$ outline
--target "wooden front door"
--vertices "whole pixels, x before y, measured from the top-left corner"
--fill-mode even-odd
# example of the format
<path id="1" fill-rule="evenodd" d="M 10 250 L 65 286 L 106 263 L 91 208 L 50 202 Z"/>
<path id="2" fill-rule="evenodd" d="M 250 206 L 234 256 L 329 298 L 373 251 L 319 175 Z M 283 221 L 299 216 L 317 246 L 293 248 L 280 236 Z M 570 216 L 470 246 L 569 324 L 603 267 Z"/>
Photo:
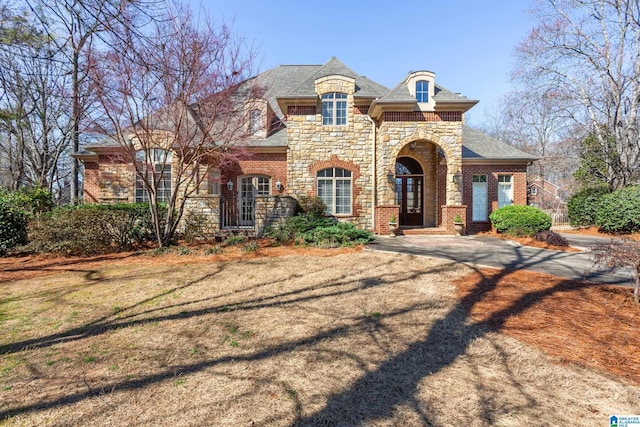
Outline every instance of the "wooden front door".
<path id="1" fill-rule="evenodd" d="M 424 178 L 421 167 L 415 159 L 407 157 L 401 157 L 397 159 L 396 166 L 395 199 L 395 203 L 400 206 L 399 223 L 400 226 L 423 226 L 424 222 L 423 196 L 424 192 Z"/>

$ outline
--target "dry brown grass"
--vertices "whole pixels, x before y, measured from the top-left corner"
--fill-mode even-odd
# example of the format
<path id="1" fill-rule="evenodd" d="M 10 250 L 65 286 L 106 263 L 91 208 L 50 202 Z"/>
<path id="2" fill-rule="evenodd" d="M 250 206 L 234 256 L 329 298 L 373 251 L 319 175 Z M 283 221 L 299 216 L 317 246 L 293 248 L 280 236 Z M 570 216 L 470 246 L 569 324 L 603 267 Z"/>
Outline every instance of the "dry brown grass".
<path id="1" fill-rule="evenodd" d="M 565 363 L 513 338 L 492 331 L 491 326 L 503 308 L 474 320 L 484 301 L 491 301 L 491 290 L 471 285 L 459 301 L 451 282 L 473 273 L 469 268 L 429 258 L 354 250 L 324 251 L 269 248 L 250 254 L 232 251 L 216 256 L 135 256 L 131 254 L 99 260 L 13 259 L 14 266 L 0 262 L 0 418 L 8 425 L 380 425 L 507 425 L 603 425 L 608 414 L 637 412 L 640 388 L 630 381 Z M 517 298 L 512 300 L 512 311 L 519 311 Z"/>

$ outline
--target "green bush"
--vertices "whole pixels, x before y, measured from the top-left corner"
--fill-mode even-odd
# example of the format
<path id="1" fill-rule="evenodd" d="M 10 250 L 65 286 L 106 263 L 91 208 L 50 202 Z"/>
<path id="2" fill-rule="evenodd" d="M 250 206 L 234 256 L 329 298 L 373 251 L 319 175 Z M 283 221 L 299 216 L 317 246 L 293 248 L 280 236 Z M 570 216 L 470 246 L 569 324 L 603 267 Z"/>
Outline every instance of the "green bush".
<path id="1" fill-rule="evenodd" d="M 336 224 L 337 220 L 331 217 L 318 216 L 315 212 L 310 214 L 303 214 L 288 218 L 283 222 L 267 229 L 265 232 L 266 236 L 272 238 L 279 243 L 287 243 L 296 239 L 296 236 L 311 230 L 322 227 L 330 227 Z"/>
<path id="2" fill-rule="evenodd" d="M 552 222 L 551 217 L 546 213 L 536 207 L 517 205 L 509 205 L 501 208 L 491 213 L 490 218 L 491 222 L 498 232 L 516 236 L 533 236 L 542 231 L 550 229 Z"/>
<path id="3" fill-rule="evenodd" d="M 352 223 L 342 223 L 338 222 L 330 226 L 321 226 L 296 235 L 296 240 L 300 243 L 309 244 L 321 247 L 331 247 L 350 246 L 367 243 L 372 240 L 372 236 L 370 232 L 356 228 Z"/>
<path id="4" fill-rule="evenodd" d="M 334 217 L 329 217 L 317 216 L 316 213 L 299 215 L 289 218 L 284 222 L 267 230 L 266 235 L 281 243 L 295 242 L 299 244 L 320 246 L 321 247 L 334 247 L 355 245 L 369 242 L 373 238 L 370 232 L 356 228 L 353 224 L 338 222 Z"/>
<path id="5" fill-rule="evenodd" d="M 53 209 L 55 205 L 51 193 L 46 190 L 39 188 L 35 188 L 33 189 L 26 189 L 11 193 L 5 192 L 0 193 L 0 198 L 10 202 L 14 206 L 20 210 L 29 218 L 41 213 L 47 212 Z"/>
<path id="6" fill-rule="evenodd" d="M 569 219 L 572 226 L 581 226 L 586 227 L 596 225 L 597 219 L 597 212 L 601 199 L 612 191 L 606 187 L 599 187 L 597 188 L 589 188 L 577 192 L 570 197 L 567 204 Z"/>
<path id="7" fill-rule="evenodd" d="M 19 245 L 25 244 L 27 240 L 27 217 L 25 213 L 8 200 L 0 198 L 0 256 L 6 255 L 7 251 Z"/>
<path id="8" fill-rule="evenodd" d="M 115 205 L 84 205 L 56 209 L 49 213 L 36 217 L 29 225 L 29 240 L 28 249 L 35 252 L 49 252 L 73 255 L 88 255 L 101 254 L 130 249 L 147 241 L 154 240 L 155 236 L 151 215 L 147 204 L 117 204 Z"/>
<path id="9" fill-rule="evenodd" d="M 601 231 L 618 234 L 631 233 L 640 231 L 640 185 L 634 185 L 603 195 L 597 208 L 596 223 Z"/>

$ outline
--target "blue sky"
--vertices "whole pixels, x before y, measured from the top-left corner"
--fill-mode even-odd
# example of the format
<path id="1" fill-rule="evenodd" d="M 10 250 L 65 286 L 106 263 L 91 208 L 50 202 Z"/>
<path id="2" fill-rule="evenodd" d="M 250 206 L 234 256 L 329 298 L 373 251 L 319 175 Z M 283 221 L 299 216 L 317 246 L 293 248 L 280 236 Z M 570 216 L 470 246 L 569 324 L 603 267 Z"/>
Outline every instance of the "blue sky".
<path id="1" fill-rule="evenodd" d="M 498 99 L 510 90 L 509 75 L 513 65 L 513 53 L 516 45 L 527 35 L 533 24 L 527 14 L 533 0 L 437 0 L 372 1 L 328 0 L 321 2 L 273 0 L 268 1 L 248 0 L 202 0 L 201 7 L 215 19 L 233 23 L 234 32 L 242 35 L 257 46 L 260 72 L 282 64 L 324 64 L 334 55 L 356 72 L 390 88 L 395 86 L 410 70 L 428 70 L 436 73 L 436 82 L 453 91 L 480 101 L 467 115 L 468 124 L 480 125 L 495 107 Z"/>

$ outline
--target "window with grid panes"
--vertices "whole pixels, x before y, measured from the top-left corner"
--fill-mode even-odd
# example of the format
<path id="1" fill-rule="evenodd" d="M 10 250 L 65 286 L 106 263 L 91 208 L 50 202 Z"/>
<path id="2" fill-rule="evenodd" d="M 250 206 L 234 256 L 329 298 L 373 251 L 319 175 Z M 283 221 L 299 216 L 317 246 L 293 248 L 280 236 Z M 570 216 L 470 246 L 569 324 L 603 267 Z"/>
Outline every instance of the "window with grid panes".
<path id="1" fill-rule="evenodd" d="M 347 117 L 347 94 L 335 92 L 322 95 L 322 125 L 346 125 Z"/>
<path id="2" fill-rule="evenodd" d="M 326 205 L 326 213 L 334 215 L 347 215 L 351 214 L 352 197 L 352 175 L 350 171 L 342 168 L 328 168 L 318 172 L 317 179 L 317 195 Z"/>
<path id="3" fill-rule="evenodd" d="M 148 181 L 154 180 L 157 192 L 157 200 L 160 202 L 167 202 L 171 198 L 172 152 L 159 149 L 149 149 L 136 152 L 136 160 L 140 163 Z M 149 202 L 149 195 L 140 176 L 136 173 L 135 186 L 135 203 Z"/>
<path id="4" fill-rule="evenodd" d="M 513 194 L 512 175 L 498 175 L 498 208 L 499 208 L 513 204 Z"/>
<path id="5" fill-rule="evenodd" d="M 429 98 L 428 94 L 429 88 L 429 82 L 424 80 L 421 80 L 416 82 L 416 96 L 417 102 L 422 103 L 427 103 Z"/>

